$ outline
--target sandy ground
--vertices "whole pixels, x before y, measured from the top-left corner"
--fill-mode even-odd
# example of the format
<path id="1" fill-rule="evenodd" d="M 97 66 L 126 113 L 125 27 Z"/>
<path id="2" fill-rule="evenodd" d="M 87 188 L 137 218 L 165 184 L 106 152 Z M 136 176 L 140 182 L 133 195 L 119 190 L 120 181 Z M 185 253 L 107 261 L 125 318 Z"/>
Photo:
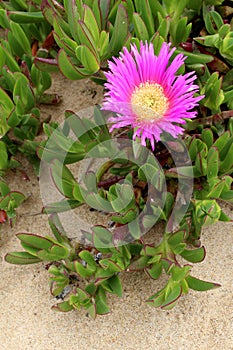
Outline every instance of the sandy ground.
<path id="1" fill-rule="evenodd" d="M 109 300 L 112 309 L 111 313 L 93 320 L 83 312 L 73 312 L 65 314 L 53 311 L 49 308 L 55 303 L 49 292 L 47 271 L 39 264 L 25 267 L 11 265 L 4 262 L 3 258 L 6 252 L 20 250 L 20 245 L 14 233 L 21 232 L 31 232 L 41 234 L 50 234 L 46 216 L 36 215 L 42 206 L 37 178 L 33 173 L 30 165 L 24 160 L 24 167 L 31 181 L 24 181 L 21 173 L 9 174 L 12 189 L 18 189 L 29 195 L 29 199 L 19 208 L 17 224 L 11 229 L 6 225 L 2 225 L 0 233 L 1 274 L 0 285 L 0 306 L 1 310 L 0 329 L 0 350 L 85 350 L 89 349 L 104 350 L 129 350 L 134 349 L 157 350 L 181 350 L 188 349 L 195 350 L 224 349 L 229 350 L 233 349 L 233 270 L 232 266 L 233 250 L 233 228 L 232 223 L 218 223 L 213 226 L 204 229 L 202 242 L 206 246 L 207 254 L 205 261 L 194 266 L 193 275 L 200 278 L 221 283 L 222 287 L 212 291 L 201 293 L 191 291 L 187 296 L 182 298 L 176 307 L 169 312 L 151 308 L 144 303 L 145 299 L 161 287 L 164 281 L 151 281 L 142 273 L 123 274 L 124 294 L 121 299 L 111 296 Z M 58 80 L 57 76 L 52 89 L 64 97 L 60 107 L 42 108 L 44 114 L 52 114 L 54 120 L 62 120 L 64 110 L 68 108 L 77 111 L 102 101 L 102 90 L 90 81 L 71 82 L 61 77 Z M 232 216 L 231 208 L 226 207 L 226 212 Z M 160 226 L 154 230 L 156 235 L 161 228 Z M 86 216 L 91 214 L 87 211 Z"/>

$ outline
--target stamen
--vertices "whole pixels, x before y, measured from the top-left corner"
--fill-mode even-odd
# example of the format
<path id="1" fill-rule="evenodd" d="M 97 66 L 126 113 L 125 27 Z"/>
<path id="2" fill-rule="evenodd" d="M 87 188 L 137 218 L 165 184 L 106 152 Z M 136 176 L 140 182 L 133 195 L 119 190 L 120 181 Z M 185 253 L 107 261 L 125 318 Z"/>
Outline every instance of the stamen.
<path id="1" fill-rule="evenodd" d="M 136 115 L 138 120 L 142 121 L 143 120 L 153 121 L 161 118 L 168 108 L 168 100 L 164 93 L 163 87 L 157 83 L 153 83 L 145 82 L 147 83 L 142 83 L 137 87 L 135 89 L 131 97 L 131 102 L 133 111 Z"/>

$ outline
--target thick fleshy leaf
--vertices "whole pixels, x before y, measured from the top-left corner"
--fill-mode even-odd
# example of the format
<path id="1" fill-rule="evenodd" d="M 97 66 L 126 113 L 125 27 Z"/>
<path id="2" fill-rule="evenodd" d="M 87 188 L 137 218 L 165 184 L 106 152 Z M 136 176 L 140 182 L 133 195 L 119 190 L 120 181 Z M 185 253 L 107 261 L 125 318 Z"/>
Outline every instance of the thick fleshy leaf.
<path id="1" fill-rule="evenodd" d="M 113 236 L 111 232 L 103 226 L 99 225 L 98 226 L 94 226 L 92 229 L 93 233 L 93 243 L 96 249 L 101 252 L 109 252 L 109 248 L 110 249 L 114 246 L 113 243 Z"/>
<path id="2" fill-rule="evenodd" d="M 180 254 L 183 258 L 190 262 L 195 263 L 203 261 L 205 257 L 206 253 L 204 246 L 200 247 L 202 248 L 198 248 L 193 250 L 183 250 Z"/>
<path id="3" fill-rule="evenodd" d="M 82 203 L 76 200 L 63 200 L 59 202 L 50 203 L 45 206 L 42 211 L 43 213 L 50 214 L 62 212 L 77 208 L 78 207 L 84 203 Z"/>
<path id="4" fill-rule="evenodd" d="M 40 262 L 42 260 L 32 255 L 27 252 L 10 252 L 12 253 L 7 253 L 5 257 L 5 261 L 12 264 L 17 264 L 21 265 L 32 264 Z"/>
<path id="5" fill-rule="evenodd" d="M 111 56 L 119 52 L 124 45 L 126 41 L 128 33 L 128 20 L 127 13 L 125 8 L 121 3 L 118 8 L 117 14 L 116 18 L 112 35 L 109 44 L 109 56 Z"/>
<path id="6" fill-rule="evenodd" d="M 26 197 L 21 193 L 16 191 L 12 191 L 9 193 L 4 197 L 0 200 L 0 209 L 7 210 L 10 208 L 8 207 L 15 208 L 17 207 L 25 201 Z"/>
<path id="7" fill-rule="evenodd" d="M 72 305 L 70 305 L 69 301 L 64 301 L 62 302 L 57 304 L 52 307 L 52 310 L 66 312 L 70 311 L 74 309 Z"/>
<path id="8" fill-rule="evenodd" d="M 167 294 L 165 298 L 165 301 L 161 304 L 161 308 L 169 310 L 175 306 L 178 299 L 182 294 L 182 290 L 180 285 L 174 285 L 171 290 L 170 293 Z"/>
<path id="9" fill-rule="evenodd" d="M 77 69 L 75 65 L 74 66 L 64 50 L 62 49 L 61 49 L 58 54 L 58 64 L 61 71 L 68 79 L 75 80 L 84 79 L 82 78 L 88 77 L 88 74 L 84 74 L 80 71 L 82 70 Z"/>
<path id="10" fill-rule="evenodd" d="M 106 294 L 105 290 L 101 287 L 98 287 L 98 290 L 95 297 L 96 309 L 97 314 L 101 314 L 100 315 L 106 314 L 110 312 L 110 309 L 107 304 L 106 298 Z"/>
<path id="11" fill-rule="evenodd" d="M 207 176 L 208 180 L 212 178 L 213 178 L 217 177 L 219 169 L 219 153 L 217 148 L 215 147 L 211 147 L 208 152 L 207 159 Z"/>
<path id="12" fill-rule="evenodd" d="M 8 11 L 8 15 L 11 20 L 15 22 L 20 24 L 25 23 L 38 23 L 45 22 L 45 19 L 42 13 L 43 12 L 32 12 L 14 11 Z"/>
<path id="13" fill-rule="evenodd" d="M 192 276 L 188 276 L 187 278 L 186 276 L 186 280 L 188 284 L 189 288 L 190 288 L 197 291 L 205 291 L 213 289 L 220 287 L 220 284 L 211 282 L 207 282 L 199 279 Z"/>
<path id="14" fill-rule="evenodd" d="M 93 275 L 96 269 L 95 267 L 93 268 L 94 267 L 89 268 L 91 267 L 84 267 L 80 262 L 76 261 L 74 263 L 75 269 L 78 274 L 79 275 L 83 278 L 85 278 L 89 277 Z"/>
<path id="15" fill-rule="evenodd" d="M 59 72 L 58 63 L 56 59 L 52 59 L 39 57 L 35 57 L 34 62 L 36 66 L 36 67 L 42 71 L 51 73 L 52 72 Z"/>
<path id="16" fill-rule="evenodd" d="M 146 269 L 146 271 L 149 275 L 150 277 L 154 279 L 158 279 L 160 276 L 162 272 L 162 263 L 160 262 L 156 262 L 158 263 L 153 264 L 151 268 L 150 269 Z"/>
<path id="17" fill-rule="evenodd" d="M 18 235 L 17 233 L 17 238 L 21 241 L 32 247 L 40 249 L 49 249 L 52 247 L 53 243 L 48 239 L 44 237 L 33 234 L 25 233 L 19 233 Z"/>

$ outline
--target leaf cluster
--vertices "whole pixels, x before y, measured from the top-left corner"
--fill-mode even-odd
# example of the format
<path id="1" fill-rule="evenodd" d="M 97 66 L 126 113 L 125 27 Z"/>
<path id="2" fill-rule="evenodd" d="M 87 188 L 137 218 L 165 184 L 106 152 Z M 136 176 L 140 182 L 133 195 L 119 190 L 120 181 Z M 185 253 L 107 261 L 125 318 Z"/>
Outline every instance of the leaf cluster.
<path id="1" fill-rule="evenodd" d="M 106 296 L 107 292 L 121 296 L 122 290 L 120 276 L 123 271 L 143 270 L 151 279 L 158 279 L 162 273 L 167 275 L 167 284 L 147 300 L 148 305 L 169 309 L 173 307 L 181 296 L 187 294 L 189 289 L 203 291 L 218 287 L 216 283 L 202 281 L 191 275 L 192 263 L 202 262 L 205 257 L 205 250 L 200 241 L 202 228 L 218 221 L 230 221 L 229 217 L 224 213 L 216 200 L 232 201 L 232 179 L 231 175 L 233 167 L 232 149 L 232 123 L 227 124 L 225 131 L 218 135 L 219 130 L 214 126 L 203 129 L 194 135 L 186 135 L 185 141 L 192 164 L 175 168 L 169 154 L 162 160 L 159 155 L 165 150 L 158 147 L 154 154 L 161 164 L 156 163 L 154 156 L 145 152 L 145 148 L 135 145 L 129 149 L 117 147 L 118 143 L 110 141 L 110 135 L 102 113 L 96 106 L 93 120 L 82 118 L 69 111 L 63 128 L 46 126 L 45 130 L 49 138 L 49 142 L 45 143 L 43 149 L 43 160 L 49 163 L 53 180 L 56 187 L 63 196 L 63 201 L 48 204 L 43 210 L 48 213 L 53 213 L 50 224 L 56 240 L 49 237 L 44 238 L 30 234 L 22 234 L 18 235 L 25 252 L 7 254 L 6 259 L 9 263 L 24 264 L 45 261 L 50 263 L 49 271 L 52 275 L 52 294 L 59 298 L 66 298 L 54 308 L 63 311 L 84 308 L 93 316 L 109 312 Z M 83 231 L 83 244 L 75 243 L 66 236 L 56 213 L 77 207 L 84 203 L 91 207 L 111 214 L 110 220 L 114 224 L 109 228 L 99 225 L 94 226 L 91 233 Z M 175 223 L 182 205 L 173 213 L 176 193 L 180 179 L 189 177 L 194 179 L 194 192 L 185 214 L 177 229 L 168 230 L 171 218 Z M 67 165 L 81 160 L 88 155 L 97 159 L 111 157 L 111 161 L 103 165 L 97 173 L 90 172 L 85 174 L 83 187 L 75 178 Z M 161 220 L 167 224 L 162 241 L 158 244 L 148 245 L 141 235 Z M 182 147 L 173 140 L 168 145 L 183 156 Z M 187 188 L 184 182 L 179 190 L 182 197 L 182 203 L 186 201 Z M 141 164 L 133 162 L 132 152 L 140 154 Z M 76 141 L 69 136 L 70 131 L 76 134 Z M 182 264 L 179 259 L 185 260 L 189 263 Z M 55 155 L 60 155 L 60 159 L 54 160 Z M 108 177 L 103 179 L 107 171 Z M 101 261 L 96 257 L 101 255 Z"/>
<path id="2" fill-rule="evenodd" d="M 93 317 L 107 313 L 111 310 L 107 304 L 107 292 L 122 297 L 122 288 L 120 277 L 123 271 L 128 271 L 135 269 L 135 263 L 138 269 L 143 269 L 152 278 L 157 279 L 164 270 L 170 277 L 165 287 L 147 300 L 148 304 L 166 309 L 173 307 L 181 295 L 187 293 L 189 288 L 201 291 L 217 288 L 218 284 L 202 281 L 190 275 L 191 265 L 180 267 L 172 257 L 168 258 L 170 252 L 172 255 L 175 248 L 188 261 L 197 262 L 203 260 L 205 253 L 203 246 L 194 251 L 185 249 L 184 232 L 179 231 L 171 235 L 165 235 L 163 242 L 157 247 L 144 245 L 139 241 L 119 247 L 113 245 L 111 232 L 102 226 L 94 226 L 91 234 L 84 232 L 84 236 L 92 241 L 94 248 L 84 247 L 78 243 L 73 243 L 65 234 L 57 215 L 53 214 L 49 220 L 55 239 L 49 236 L 44 237 L 27 233 L 19 233 L 17 237 L 25 251 L 8 253 L 5 258 L 7 262 L 17 264 L 29 264 L 41 262 L 46 262 L 46 267 L 50 275 L 51 291 L 56 298 L 62 300 L 52 308 L 64 312 L 84 308 Z"/>
<path id="3" fill-rule="evenodd" d="M 36 67 L 35 62 L 35 54 L 43 57 L 48 54 L 48 50 L 38 48 L 40 44 L 46 43 L 46 38 L 51 31 L 51 27 L 41 14 L 40 10 L 40 3 L 29 4 L 23 1 L 0 2 L 0 25 L 3 29 L 0 41 L 0 121 L 0 147 L 1 151 L 0 172 L 2 176 L 9 169 L 22 166 L 14 157 L 19 151 L 27 156 L 38 168 L 38 160 L 35 153 L 36 146 L 33 142 L 40 130 L 43 122 L 46 122 L 46 117 L 42 122 L 39 108 L 39 103 L 54 103 L 58 102 L 58 96 L 45 94 L 45 92 L 51 85 L 51 78 L 49 73 L 43 72 Z M 13 199 L 14 204 L 7 203 L 3 205 L 4 209 L 10 219 L 14 210 L 22 201 Z M 1 201 L 5 203 L 5 191 L 0 194 Z"/>
<path id="4" fill-rule="evenodd" d="M 47 204 L 43 211 L 52 215 L 49 221 L 54 237 L 23 233 L 17 234 L 24 251 L 6 254 L 6 262 L 17 264 L 27 264 L 45 262 L 51 276 L 50 281 L 52 294 L 61 301 L 53 308 L 62 311 L 84 308 L 92 317 L 109 312 L 107 293 L 122 296 L 122 289 L 120 277 L 123 272 L 142 270 L 151 278 L 158 279 L 163 273 L 168 277 L 164 287 L 148 298 L 147 304 L 169 310 L 190 289 L 202 291 L 218 287 L 216 283 L 202 281 L 191 275 L 192 263 L 201 262 L 205 256 L 205 250 L 200 241 L 202 227 L 221 221 L 231 221 L 222 210 L 218 201 L 233 202 L 232 178 L 233 162 L 233 126 L 232 122 L 233 108 L 232 5 L 230 1 L 214 0 L 186 0 L 177 2 L 169 0 L 111 0 L 39 1 L 11 0 L 0 4 L 0 24 L 6 33 L 0 44 L 0 135 L 0 172 L 19 164 L 12 157 L 18 150 L 33 158 L 36 154 L 49 164 L 54 184 L 64 198 L 59 202 Z M 165 40 L 177 48 L 173 57 L 182 52 L 186 57 L 185 63 L 178 73 L 196 70 L 200 93 L 206 97 L 201 101 L 197 119 L 187 122 L 184 140 L 191 161 L 185 166 L 177 166 L 163 143 L 158 143 L 153 156 L 135 143 L 130 147 L 125 147 L 119 135 L 113 140 L 106 124 L 106 116 L 96 107 L 93 120 L 81 118 L 70 110 L 66 112 L 64 125 L 44 124 L 44 133 L 49 139 L 38 144 L 33 142 L 41 125 L 39 104 L 55 98 L 44 94 L 51 84 L 49 72 L 57 70 L 57 65 L 66 77 L 73 80 L 89 77 L 98 83 L 104 84 L 108 61 L 118 55 L 124 46 L 129 48 L 132 43 L 139 47 L 141 40 L 153 43 L 156 55 Z M 70 239 L 62 227 L 57 213 L 78 207 L 85 203 L 94 209 L 110 213 L 111 228 L 97 225 L 92 228 L 92 232 L 83 232 L 84 243 L 78 243 Z M 13 221 L 16 207 L 26 199 L 21 193 L 11 191 L 5 182 L 0 181 L 0 222 L 4 222 L 6 215 Z M 103 159 L 107 158 L 112 160 L 102 165 L 96 173 L 86 172 L 81 186 L 69 168 L 69 164 L 76 163 L 86 158 Z M 166 226 L 162 241 L 158 244 L 149 245 L 140 237 L 158 221 L 163 221 Z M 171 139 L 168 143 L 170 151 L 182 158 L 184 149 L 178 141 Z M 183 180 L 193 180 L 194 190 L 190 203 L 186 195 L 189 191 L 187 183 Z M 133 133 L 129 130 L 123 130 L 124 138 L 131 140 Z M 180 222 L 179 215 L 185 206 L 186 213 Z M 71 131 L 76 138 L 70 137 Z"/>

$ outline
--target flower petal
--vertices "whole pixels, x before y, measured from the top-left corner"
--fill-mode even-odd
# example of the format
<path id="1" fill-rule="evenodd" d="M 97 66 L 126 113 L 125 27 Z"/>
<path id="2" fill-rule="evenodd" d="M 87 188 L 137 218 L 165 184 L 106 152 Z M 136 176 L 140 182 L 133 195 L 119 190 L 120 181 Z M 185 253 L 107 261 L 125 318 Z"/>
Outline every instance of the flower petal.
<path id="1" fill-rule="evenodd" d="M 184 129 L 177 124 L 185 124 L 185 119 L 195 118 L 197 113 L 194 108 L 198 106 L 198 102 L 205 96 L 194 96 L 199 90 L 198 85 L 194 84 L 196 77 L 195 72 L 190 72 L 183 75 L 176 75 L 177 70 L 183 65 L 186 58 L 183 54 L 179 54 L 169 63 L 176 48 L 170 48 L 170 44 L 163 43 L 157 57 L 154 53 L 153 43 L 141 42 L 139 51 L 135 44 L 131 44 L 130 51 L 124 47 L 119 58 L 113 58 L 109 63 L 109 70 L 106 74 L 107 81 L 105 85 L 106 90 L 102 109 L 116 113 L 108 119 L 112 123 L 111 130 L 123 127 L 129 126 L 134 129 L 133 138 L 140 137 L 142 145 L 146 146 L 146 138 L 150 141 L 153 150 L 155 141 L 161 140 L 161 133 L 166 132 L 175 137 L 183 133 Z M 150 109 L 145 116 L 136 114 L 146 112 L 147 105 L 142 102 L 143 112 L 142 109 L 134 110 L 131 102 L 132 96 L 143 84 L 161 86 L 167 101 L 166 109 L 159 118 L 155 111 L 154 119 Z"/>

